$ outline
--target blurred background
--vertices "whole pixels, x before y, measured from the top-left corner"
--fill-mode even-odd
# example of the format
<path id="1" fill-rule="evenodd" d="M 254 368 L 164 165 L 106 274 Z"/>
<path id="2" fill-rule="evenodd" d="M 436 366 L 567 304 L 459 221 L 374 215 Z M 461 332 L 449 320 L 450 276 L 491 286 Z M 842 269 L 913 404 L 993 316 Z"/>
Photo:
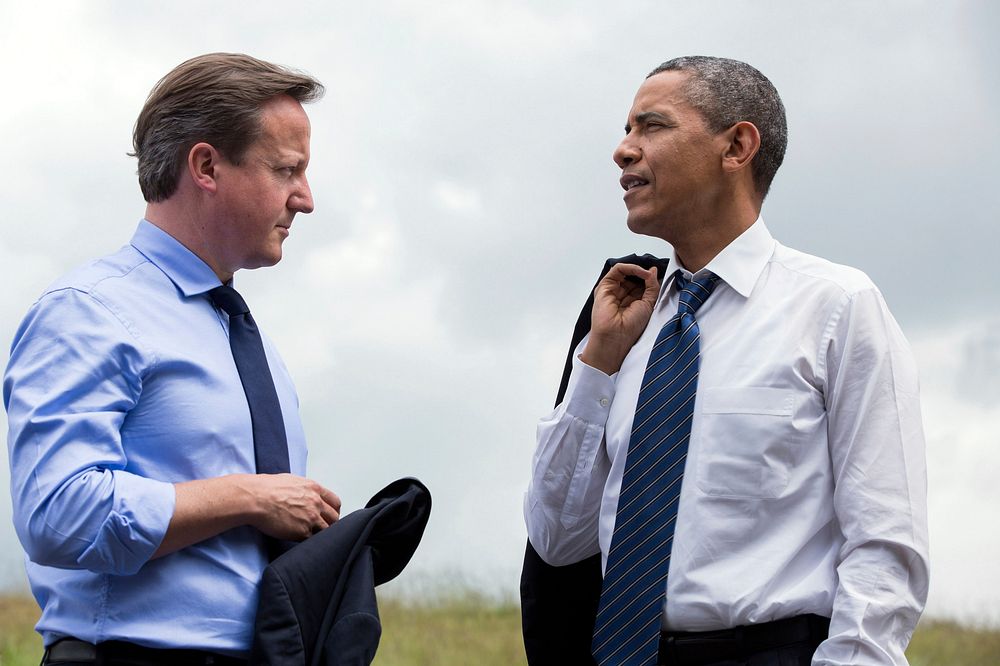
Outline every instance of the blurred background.
<path id="1" fill-rule="evenodd" d="M 1000 5 L 990 1 L 902 0 L 646 2 L 445 0 L 437 2 L 175 2 L 4 2 L 0 7 L 0 200 L 3 222 L 0 238 L 0 341 L 4 356 L 20 319 L 44 287 L 67 269 L 126 244 L 144 209 L 129 151 L 132 125 L 152 85 L 188 57 L 211 51 L 239 51 L 305 70 L 327 84 L 326 99 L 307 108 L 313 122 L 311 180 L 317 211 L 297 218 L 278 267 L 238 273 L 237 282 L 263 328 L 276 342 L 297 384 L 310 449 L 310 475 L 340 493 L 348 510 L 359 508 L 382 486 L 400 476 L 420 477 L 434 493 L 435 508 L 421 548 L 393 589 L 404 592 L 460 583 L 497 598 L 515 597 L 525 534 L 520 506 L 534 447 L 534 422 L 551 408 L 573 322 L 605 258 L 635 251 L 665 254 L 663 241 L 629 234 L 612 156 L 634 93 L 650 68 L 685 53 L 719 55 L 748 61 L 775 82 L 788 110 L 790 147 L 763 211 L 769 228 L 782 243 L 863 269 L 876 281 L 912 344 L 920 366 L 929 463 L 932 577 L 928 614 L 1000 623 L 1000 532 L 993 516 L 1000 494 L 1000 270 L 992 252 L 1000 245 L 997 120 L 1000 116 Z M 0 591 L 26 589 L 21 550 L 11 525 L 6 458 L 0 462 Z"/>

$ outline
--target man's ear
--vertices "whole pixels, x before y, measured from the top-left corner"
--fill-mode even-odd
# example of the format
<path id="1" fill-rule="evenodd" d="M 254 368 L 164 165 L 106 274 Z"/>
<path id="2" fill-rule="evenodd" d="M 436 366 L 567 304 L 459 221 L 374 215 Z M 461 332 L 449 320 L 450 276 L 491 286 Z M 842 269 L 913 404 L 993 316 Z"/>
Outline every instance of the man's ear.
<path id="1" fill-rule="evenodd" d="M 222 160 L 221 155 L 213 146 L 207 143 L 202 142 L 194 145 L 189 151 L 186 165 L 188 174 L 197 188 L 213 194 L 217 191 L 217 170 Z"/>
<path id="2" fill-rule="evenodd" d="M 748 167 L 752 159 L 759 151 L 761 142 L 759 130 L 751 123 L 747 121 L 739 121 L 723 133 L 729 141 L 722 156 L 722 166 L 725 171 L 734 172 Z"/>

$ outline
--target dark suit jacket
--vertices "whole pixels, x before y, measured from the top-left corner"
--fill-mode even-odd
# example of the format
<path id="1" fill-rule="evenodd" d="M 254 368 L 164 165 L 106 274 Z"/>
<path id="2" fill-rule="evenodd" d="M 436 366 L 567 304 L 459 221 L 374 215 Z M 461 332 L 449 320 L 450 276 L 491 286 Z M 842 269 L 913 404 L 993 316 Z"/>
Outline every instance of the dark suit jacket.
<path id="1" fill-rule="evenodd" d="M 522 629 L 526 653 L 530 666 L 574 666 L 595 664 L 591 654 L 592 635 L 599 602 L 602 582 L 600 553 L 574 564 L 557 567 L 544 563 L 529 541 L 526 545 L 520 588 L 521 595 Z M 556 399 L 556 405 L 561 403 L 567 388 L 575 349 L 589 330 L 594 299 L 592 291 L 577 320 Z M 668 261 L 648 255 L 632 255 L 607 261 L 597 282 L 617 263 L 637 264 L 647 269 L 655 266 L 661 283 L 664 278 Z"/>
<path id="2" fill-rule="evenodd" d="M 399 479 L 378 492 L 363 509 L 353 512 L 279 557 L 266 568 L 262 578 L 250 664 L 264 666 L 351 666 L 371 664 L 381 633 L 374 587 L 395 577 L 401 572 L 417 548 L 430 514 L 431 498 L 428 489 L 416 479 Z"/>

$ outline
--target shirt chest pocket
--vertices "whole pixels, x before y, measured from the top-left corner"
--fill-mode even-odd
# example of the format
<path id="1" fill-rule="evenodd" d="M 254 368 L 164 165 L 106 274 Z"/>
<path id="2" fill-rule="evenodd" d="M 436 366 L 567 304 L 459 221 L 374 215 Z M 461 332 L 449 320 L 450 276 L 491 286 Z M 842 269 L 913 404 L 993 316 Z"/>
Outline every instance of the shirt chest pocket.
<path id="1" fill-rule="evenodd" d="M 792 424 L 794 393 L 788 390 L 762 387 L 711 387 L 701 395 L 700 432 L 697 443 L 697 458 L 696 483 L 701 492 L 711 496 L 764 499 L 779 497 L 788 485 L 789 471 L 792 465 L 794 430 Z"/>

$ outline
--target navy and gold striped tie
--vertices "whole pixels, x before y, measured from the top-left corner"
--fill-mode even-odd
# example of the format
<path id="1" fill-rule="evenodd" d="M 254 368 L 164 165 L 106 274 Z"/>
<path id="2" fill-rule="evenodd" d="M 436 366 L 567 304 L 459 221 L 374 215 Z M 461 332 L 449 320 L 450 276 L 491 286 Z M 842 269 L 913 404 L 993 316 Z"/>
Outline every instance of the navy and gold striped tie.
<path id="1" fill-rule="evenodd" d="M 664 602 L 671 549 L 691 426 L 698 377 L 700 332 L 694 314 L 715 288 L 718 277 L 710 273 L 689 282 L 677 271 L 675 281 L 679 294 L 679 311 L 661 328 L 650 355 L 638 398 L 619 499 L 613 536 L 608 558 L 592 645 L 594 656 L 600 665 L 652 665 L 656 663 L 660 621 Z"/>

